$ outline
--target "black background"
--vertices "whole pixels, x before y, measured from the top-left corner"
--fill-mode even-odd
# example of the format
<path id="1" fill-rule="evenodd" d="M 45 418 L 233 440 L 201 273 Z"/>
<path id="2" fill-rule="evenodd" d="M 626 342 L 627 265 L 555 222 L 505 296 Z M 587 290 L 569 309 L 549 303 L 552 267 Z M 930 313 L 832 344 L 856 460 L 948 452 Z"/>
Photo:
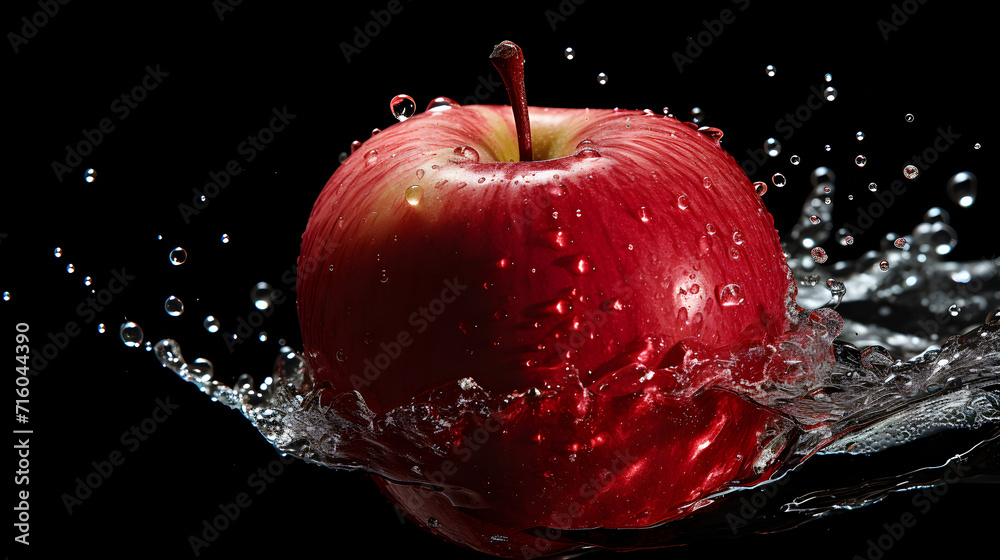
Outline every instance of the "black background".
<path id="1" fill-rule="evenodd" d="M 403 1 L 398 13 L 347 60 L 342 49 L 388 2 L 349 2 L 323 8 L 310 4 L 244 2 L 220 16 L 211 1 L 183 7 L 166 4 L 69 2 L 19 48 L 4 47 L 7 108 L 0 230 L 0 291 L 11 291 L 11 301 L 1 302 L 3 347 L 12 354 L 15 323 L 29 322 L 33 348 L 41 350 L 54 339 L 68 341 L 31 379 L 31 547 L 13 544 L 13 556 L 70 549 L 117 556 L 191 557 L 188 537 L 243 491 L 254 501 L 201 555 L 206 558 L 256 554 L 482 557 L 431 537 L 399 517 L 366 477 L 293 463 L 260 495 L 247 479 L 278 456 L 248 423 L 159 366 L 152 354 L 122 345 L 116 333 L 124 319 L 139 322 L 148 341 L 176 337 L 188 358 L 209 358 L 224 382 L 244 372 L 262 378 L 277 354 L 279 338 L 298 348 L 299 336 L 289 275 L 312 203 L 350 143 L 394 122 L 387 103 L 397 93 L 411 94 L 421 110 L 435 95 L 505 104 L 506 93 L 476 88 L 494 72 L 487 58 L 494 44 L 509 38 L 525 50 L 529 104 L 543 106 L 649 108 L 657 112 L 667 105 L 680 118 L 701 106 L 707 124 L 725 130 L 724 146 L 741 162 L 769 136 L 779 136 L 783 152 L 750 176 L 761 181 L 781 170 L 790 184 L 764 196 L 780 231 L 787 233 L 808 190 L 808 171 L 825 164 L 838 172 L 837 224 L 851 222 L 872 199 L 864 184 L 898 179 L 905 161 L 929 147 L 942 126 L 961 137 L 852 248 L 828 245 L 833 261 L 876 248 L 885 232 L 907 233 L 930 205 L 949 209 L 961 235 L 955 258 L 987 258 L 997 251 L 992 103 L 987 103 L 995 67 L 989 15 L 963 2 L 773 3 L 691 2 L 640 8 L 627 2 L 537 2 L 527 7 L 497 3 L 435 4 Z M 794 531 L 631 554 L 629 558 L 686 557 L 767 553 L 837 559 L 866 554 L 868 543 L 913 506 L 908 495 L 872 507 L 815 522 Z M 889 559 L 947 551 L 964 555 L 994 541 L 996 488 L 958 484 L 883 556 Z M 238 154 L 238 145 L 268 123 L 273 109 L 286 107 L 296 118 L 187 225 L 177 209 Z M 250 287 L 267 280 L 287 298 L 265 322 L 266 343 L 250 337 L 233 352 L 199 323 L 213 313 L 230 333 L 251 312 Z M 788 138 L 775 128 L 780 118 L 804 104 L 827 72 L 839 92 Z M 107 116 L 116 126 L 61 183 L 51 165 Z M 116 449 L 126 458 L 87 499 L 68 513 L 62 498 Z M 120 438 L 167 397 L 179 408 L 133 453 Z M 111 108 L 114 100 L 141 83 L 147 64 L 169 74 L 123 121 Z M 975 207 L 962 210 L 945 196 L 944 182 L 957 171 L 974 171 L 981 181 Z M 134 278 L 93 320 L 77 307 L 123 268 Z M 736 15 L 680 72 L 673 58 L 727 8 Z M 40 4 L 22 1 L 5 3 L 4 32 L 22 33 Z M 174 319 L 163 313 L 163 300 L 172 293 L 186 302 L 186 314 Z M 166 257 L 175 245 L 188 249 L 189 262 L 175 268 Z M 80 327 L 82 335 L 60 337 L 68 322 Z M 870 159 L 864 170 L 852 165 L 857 153 Z M 97 169 L 96 182 L 85 182 L 86 168 Z M 787 163 L 791 153 L 804 159 L 798 168 Z M 879 29 L 895 15 L 898 29 Z M 577 50 L 573 61 L 563 57 L 566 46 Z M 608 84 L 598 85 L 597 73 L 607 72 Z"/>

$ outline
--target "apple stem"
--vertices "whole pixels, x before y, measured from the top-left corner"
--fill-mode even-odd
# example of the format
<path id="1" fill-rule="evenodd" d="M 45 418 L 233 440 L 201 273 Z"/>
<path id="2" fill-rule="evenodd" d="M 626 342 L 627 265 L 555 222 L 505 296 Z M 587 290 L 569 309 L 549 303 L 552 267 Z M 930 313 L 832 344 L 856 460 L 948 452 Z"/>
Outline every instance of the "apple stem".
<path id="1" fill-rule="evenodd" d="M 508 93 L 513 112 L 518 142 L 520 161 L 532 161 L 532 150 L 529 118 L 525 92 L 524 71 L 524 58 L 521 49 L 514 43 L 510 41 L 505 41 L 495 46 L 490 59 L 500 74 Z"/>

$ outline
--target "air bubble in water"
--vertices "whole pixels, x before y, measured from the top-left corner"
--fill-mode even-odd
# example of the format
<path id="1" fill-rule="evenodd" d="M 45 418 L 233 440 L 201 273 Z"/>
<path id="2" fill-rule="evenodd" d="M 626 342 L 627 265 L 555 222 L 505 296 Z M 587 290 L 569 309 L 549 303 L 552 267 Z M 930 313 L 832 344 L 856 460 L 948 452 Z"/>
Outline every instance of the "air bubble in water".
<path id="1" fill-rule="evenodd" d="M 604 72 L 600 72 L 597 77 L 597 80 L 600 85 L 604 85 L 606 84 L 608 80 L 608 76 Z"/>
<path id="2" fill-rule="evenodd" d="M 575 51 L 572 47 L 567 47 L 564 51 L 564 55 L 567 60 L 573 60 L 575 57 Z"/>
<path id="3" fill-rule="evenodd" d="M 770 157 L 775 157 L 780 154 L 781 146 L 779 141 L 772 137 L 767 139 L 764 144 L 764 148 Z"/>
<path id="4" fill-rule="evenodd" d="M 407 203 L 413 206 L 417 206 L 420 202 L 422 198 L 423 194 L 422 188 L 418 185 L 415 185 L 408 187 L 404 193 L 404 197 Z"/>
<path id="5" fill-rule="evenodd" d="M 766 68 L 766 72 L 767 76 L 772 77 L 775 75 L 775 67 L 772 65 L 768 65 Z"/>
<path id="6" fill-rule="evenodd" d="M 858 155 L 855 159 L 855 164 L 859 167 L 863 167 L 867 164 L 867 160 L 866 156 L 862 155 Z"/>
<path id="7" fill-rule="evenodd" d="M 763 196 L 767 191 L 767 184 L 761 181 L 758 181 L 753 184 L 755 191 L 758 196 Z"/>
<path id="8" fill-rule="evenodd" d="M 390 102 L 390 110 L 392 114 L 397 121 L 401 122 L 406 120 L 414 114 L 416 106 L 413 98 L 408 95 L 401 94 L 393 97 Z"/>
<path id="9" fill-rule="evenodd" d="M 187 256 L 188 256 L 186 250 L 179 246 L 171 250 L 168 256 L 170 261 L 173 265 L 180 265 L 186 262 Z"/>
<path id="10" fill-rule="evenodd" d="M 268 309 L 272 304 L 273 300 L 273 290 L 272 286 L 265 282 L 258 282 L 251 290 L 251 300 L 253 303 L 255 308 L 262 310 Z"/>
<path id="11" fill-rule="evenodd" d="M 182 301 L 175 296 L 171 295 L 164 301 L 164 308 L 168 315 L 175 317 L 180 316 L 184 311 L 184 305 Z"/>
<path id="12" fill-rule="evenodd" d="M 133 347 L 141 347 L 143 340 L 143 333 L 141 328 L 134 322 L 129 321 L 124 323 L 120 326 L 120 338 L 126 346 Z"/>
<path id="13" fill-rule="evenodd" d="M 911 180 L 916 179 L 919 175 L 919 170 L 916 166 L 912 165 L 907 165 L 903 170 L 904 177 Z"/>
<path id="14" fill-rule="evenodd" d="M 203 325 L 206 330 L 211 333 L 215 333 L 219 331 L 221 326 L 219 320 L 212 315 L 208 315 L 203 321 Z"/>
<path id="15" fill-rule="evenodd" d="M 777 187 L 784 187 L 786 183 L 786 177 L 781 173 L 775 173 L 772 177 L 773 184 Z"/>
<path id="16" fill-rule="evenodd" d="M 977 178 L 971 172 L 959 172 L 952 176 L 947 183 L 947 192 L 950 198 L 958 205 L 964 207 L 968 207 L 974 204 L 977 193 Z"/>

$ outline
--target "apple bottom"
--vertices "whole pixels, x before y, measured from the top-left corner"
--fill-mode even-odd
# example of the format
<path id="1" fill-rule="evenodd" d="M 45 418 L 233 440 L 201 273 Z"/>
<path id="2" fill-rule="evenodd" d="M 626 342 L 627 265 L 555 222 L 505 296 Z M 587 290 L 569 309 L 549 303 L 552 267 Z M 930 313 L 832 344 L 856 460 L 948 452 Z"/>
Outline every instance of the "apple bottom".
<path id="1" fill-rule="evenodd" d="M 435 464 L 424 464 L 423 471 L 443 492 L 416 485 L 401 485 L 373 476 L 381 490 L 414 522 L 446 540 L 501 557 L 527 558 L 563 552 L 583 544 L 568 537 L 568 531 L 597 528 L 616 529 L 648 527 L 688 515 L 712 503 L 711 495 L 736 487 L 751 486 L 768 480 L 784 463 L 784 452 L 793 446 L 800 428 L 773 410 L 757 405 L 727 390 L 706 389 L 690 397 L 667 395 L 654 388 L 634 395 L 613 397 L 565 388 L 534 399 L 518 398 L 500 413 L 502 430 L 471 455 L 461 449 Z M 645 543 L 641 546 L 662 546 L 669 543 Z"/>

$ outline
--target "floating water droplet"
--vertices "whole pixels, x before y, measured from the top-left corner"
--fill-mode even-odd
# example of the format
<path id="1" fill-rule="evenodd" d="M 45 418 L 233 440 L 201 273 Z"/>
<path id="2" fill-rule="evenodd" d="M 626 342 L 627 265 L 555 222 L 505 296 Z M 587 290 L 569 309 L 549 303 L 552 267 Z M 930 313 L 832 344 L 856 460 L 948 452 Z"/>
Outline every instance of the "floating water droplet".
<path id="1" fill-rule="evenodd" d="M 168 256 L 170 263 L 176 266 L 180 265 L 186 262 L 188 255 L 185 249 L 181 247 L 176 247 L 172 250 L 171 250 Z"/>
<path id="2" fill-rule="evenodd" d="M 447 97 L 436 97 L 430 101 L 424 111 L 441 111 L 461 107 L 458 103 Z"/>
<path id="3" fill-rule="evenodd" d="M 809 219 L 812 224 L 816 225 L 821 223 L 821 218 L 815 215 L 811 215 Z"/>
<path id="4" fill-rule="evenodd" d="M 890 266 L 887 260 L 881 260 L 879 264 L 879 266 L 880 270 L 884 271 L 888 271 L 890 267 Z"/>
<path id="5" fill-rule="evenodd" d="M 904 118 L 907 123 L 910 123 L 914 122 L 915 118 L 913 114 L 909 113 L 907 113 Z"/>
<path id="6" fill-rule="evenodd" d="M 11 295 L 9 291 L 4 291 L 3 294 L 3 300 L 6 301 L 10 301 L 11 297 Z"/>
<path id="7" fill-rule="evenodd" d="M 141 347 L 143 340 L 143 333 L 141 328 L 135 322 L 128 321 L 120 325 L 120 338 L 126 346 L 133 347 Z"/>
<path id="8" fill-rule="evenodd" d="M 85 172 L 85 181 L 89 183 L 93 183 L 96 179 L 96 170 L 92 168 L 88 168 Z"/>
<path id="9" fill-rule="evenodd" d="M 104 334 L 106 331 L 106 327 L 104 323 L 99 323 L 98 327 L 97 325 L 97 330 L 99 334 Z"/>
<path id="10" fill-rule="evenodd" d="M 62 250 L 60 247 L 56 247 L 53 251 L 54 257 L 58 258 L 62 257 Z"/>
<path id="11" fill-rule="evenodd" d="M 858 131 L 855 136 L 858 141 L 860 141 L 864 140 L 865 136 L 863 132 L 864 131 Z"/>
<path id="12" fill-rule="evenodd" d="M 573 60 L 575 57 L 575 51 L 572 47 L 567 47 L 564 51 L 564 55 L 567 60 Z"/>
<path id="13" fill-rule="evenodd" d="M 758 181 L 753 184 L 755 191 L 758 196 L 763 196 L 767 191 L 767 184 L 761 181 Z"/>
<path id="14" fill-rule="evenodd" d="M 210 382 L 214 374 L 214 367 L 211 362 L 203 358 L 197 358 L 190 364 L 186 364 L 181 368 L 186 374 L 195 380 L 204 383 Z"/>
<path id="15" fill-rule="evenodd" d="M 781 173 L 775 173 L 772 177 L 773 184 L 777 187 L 784 187 L 786 183 L 786 177 Z"/>
<path id="16" fill-rule="evenodd" d="M 89 286 L 93 284 L 92 279 L 90 276 L 88 276 L 84 278 L 84 284 L 85 286 Z"/>
<path id="17" fill-rule="evenodd" d="M 417 206 L 420 202 L 422 198 L 423 194 L 422 188 L 418 185 L 412 185 L 406 189 L 404 193 L 404 197 L 408 204 L 412 206 Z"/>
<path id="18" fill-rule="evenodd" d="M 175 296 L 171 295 L 164 301 L 164 308 L 167 314 L 174 317 L 180 316 L 184 311 L 184 305 L 182 301 Z"/>
<path id="19" fill-rule="evenodd" d="M 831 151 L 832 147 L 831 145 L 827 144 L 828 145 L 824 145 L 824 151 L 828 151 L 827 152 Z"/>
<path id="20" fill-rule="evenodd" d="M 602 72 L 597 75 L 597 80 L 600 85 L 604 85 L 606 84 L 608 80 L 608 76 L 603 72 Z"/>
<path id="21" fill-rule="evenodd" d="M 833 78 L 831 73 L 826 73 L 824 77 L 824 80 L 827 82 L 831 82 Z"/>
<path id="22" fill-rule="evenodd" d="M 868 190 L 869 190 L 872 192 L 876 192 L 877 190 L 877 184 L 874 182 L 870 182 L 868 186 Z"/>
<path id="23" fill-rule="evenodd" d="M 799 165 L 801 161 L 801 160 L 800 156 L 796 155 L 792 155 L 789 160 L 792 165 Z"/>
<path id="24" fill-rule="evenodd" d="M 824 95 L 827 101 L 832 101 L 836 99 L 838 95 L 838 91 L 833 86 L 828 86 L 824 91 Z"/>
<path id="25" fill-rule="evenodd" d="M 255 308 L 262 310 L 268 309 L 273 304 L 274 290 L 272 286 L 265 282 L 259 282 L 251 288 L 250 297 Z"/>
<path id="26" fill-rule="evenodd" d="M 203 322 L 203 326 L 208 332 L 213 333 L 219 332 L 221 326 L 219 320 L 212 315 L 208 315 Z"/>
<path id="27" fill-rule="evenodd" d="M 825 263 L 828 259 L 828 255 L 824 249 L 820 247 L 814 247 L 810 253 L 813 259 L 816 263 L 821 264 Z"/>
<path id="28" fill-rule="evenodd" d="M 779 141 L 772 137 L 767 139 L 764 144 L 764 148 L 770 157 L 775 157 L 780 154 L 781 146 Z"/>
<path id="29" fill-rule="evenodd" d="M 958 316 L 961 312 L 961 307 L 956 304 L 952 304 L 948 309 L 949 314 L 954 317 Z"/>
<path id="30" fill-rule="evenodd" d="M 742 293 L 741 287 L 737 284 L 729 284 L 721 287 L 718 290 L 717 297 L 722 307 L 730 307 L 739 305 L 743 303 L 745 299 Z"/>
<path id="31" fill-rule="evenodd" d="M 897 248 L 901 249 L 905 248 L 907 243 L 905 238 L 900 237 L 895 240 L 893 244 Z"/>
<path id="32" fill-rule="evenodd" d="M 229 235 L 224 233 L 221 237 L 221 242 L 224 244 L 228 244 L 230 241 L 230 237 Z"/>
<path id="33" fill-rule="evenodd" d="M 338 162 L 342 164 L 347 158 L 349 156 L 348 152 L 344 151 L 342 151 L 338 156 Z"/>
<path id="34" fill-rule="evenodd" d="M 416 106 L 413 98 L 408 95 L 402 94 L 393 97 L 390 101 L 390 110 L 392 115 L 400 122 L 405 121 L 415 113 Z"/>
<path id="35" fill-rule="evenodd" d="M 772 77 L 775 75 L 776 71 L 775 67 L 772 65 L 768 65 L 765 70 L 766 70 L 766 75 L 770 77 Z"/>
<path id="36" fill-rule="evenodd" d="M 854 240 L 853 236 L 847 235 L 844 239 L 844 244 L 847 245 L 851 245 L 853 244 Z"/>
<path id="37" fill-rule="evenodd" d="M 919 170 L 916 166 L 912 165 L 908 165 L 904 167 L 903 172 L 904 177 L 911 180 L 916 179 L 919 175 Z"/>
<path id="38" fill-rule="evenodd" d="M 264 342 L 268 341 L 268 334 L 264 331 L 262 331 L 259 335 L 258 337 L 259 341 Z"/>
<path id="39" fill-rule="evenodd" d="M 75 270 L 75 266 L 71 263 L 69 263 L 66 267 L 67 274 L 68 273 L 74 273 L 76 269 Z"/>
<path id="40" fill-rule="evenodd" d="M 977 193 L 977 179 L 974 174 L 967 172 L 959 172 L 954 175 L 948 180 L 946 188 L 949 196 L 957 205 L 964 207 L 968 207 L 974 204 Z"/>
<path id="41" fill-rule="evenodd" d="M 855 164 L 859 167 L 863 167 L 867 164 L 867 160 L 866 156 L 862 155 L 858 155 L 855 159 Z"/>
<path id="42" fill-rule="evenodd" d="M 690 111 L 691 119 L 693 123 L 697 124 L 701 123 L 705 116 L 703 110 L 699 107 L 693 107 Z"/>
<path id="43" fill-rule="evenodd" d="M 981 144 L 977 142 L 977 144 L 976 142 L 973 147 L 976 151 L 977 150 L 981 149 Z"/>

